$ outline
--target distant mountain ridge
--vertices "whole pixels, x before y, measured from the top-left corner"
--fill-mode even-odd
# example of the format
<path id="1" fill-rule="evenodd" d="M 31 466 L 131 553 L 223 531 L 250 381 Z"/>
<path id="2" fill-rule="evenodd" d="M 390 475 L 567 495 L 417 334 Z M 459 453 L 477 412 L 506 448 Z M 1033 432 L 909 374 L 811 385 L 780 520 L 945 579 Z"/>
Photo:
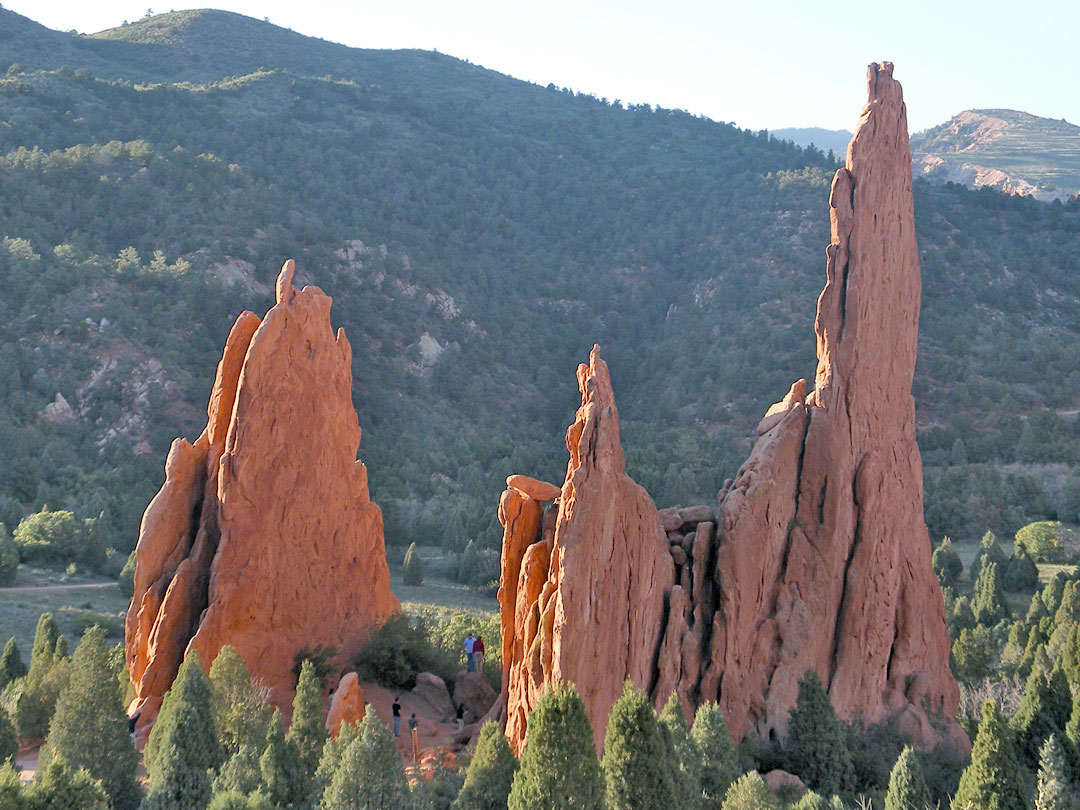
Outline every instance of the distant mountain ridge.
<path id="1" fill-rule="evenodd" d="M 825 152 L 832 150 L 837 159 L 842 162 L 853 133 L 847 130 L 833 130 L 817 127 L 778 128 L 770 132 L 775 136 L 783 140 L 788 140 L 800 146 L 805 147 L 813 146 Z"/>
<path id="2" fill-rule="evenodd" d="M 1031 196 L 1041 200 L 1068 199 L 1080 192 L 1080 127 L 1062 120 L 1042 118 L 1025 112 L 1003 109 L 981 109 L 961 112 L 945 123 L 915 135 L 911 139 L 914 173 L 935 182 L 956 182 L 972 187 L 991 186 L 1007 193 Z"/>
<path id="3" fill-rule="evenodd" d="M 471 538 L 494 557 L 501 532 L 493 508 L 512 471 L 558 481 L 566 459 L 558 441 L 578 401 L 571 371 L 595 342 L 602 346 L 618 390 L 628 470 L 661 506 L 709 502 L 740 461 L 763 411 L 794 379 L 814 374 L 813 301 L 823 282 L 829 182 L 838 162 L 777 137 L 646 104 L 624 108 L 584 94 L 524 82 L 436 52 L 350 49 L 226 11 L 171 12 L 90 36 L 54 31 L 0 9 L 0 437 L 0 520 L 10 527 L 43 503 L 106 519 L 117 547 L 128 551 L 144 504 L 161 483 L 162 461 L 174 435 L 194 436 L 205 422 L 205 399 L 229 324 L 243 309 L 263 310 L 282 259 L 296 257 L 300 283 L 316 283 L 334 297 L 334 325 L 344 327 L 353 347 L 354 401 L 365 433 L 361 448 L 392 546 L 439 544 L 460 551 Z M 1080 507 L 1025 472 L 1005 477 L 992 464 L 1080 464 L 1076 394 L 1080 369 L 1080 207 L 917 182 L 916 224 L 924 282 L 915 390 L 919 435 L 927 470 L 927 516 L 935 535 L 975 536 Z"/>

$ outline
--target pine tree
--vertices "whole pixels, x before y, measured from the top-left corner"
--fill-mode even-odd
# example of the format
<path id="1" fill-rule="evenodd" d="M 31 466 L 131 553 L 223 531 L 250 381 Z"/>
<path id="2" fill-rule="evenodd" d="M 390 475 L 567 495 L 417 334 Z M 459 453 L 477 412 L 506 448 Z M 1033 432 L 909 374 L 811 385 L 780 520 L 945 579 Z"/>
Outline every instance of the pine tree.
<path id="1" fill-rule="evenodd" d="M 789 717 L 787 748 L 794 771 L 809 787 L 827 794 L 838 793 L 849 786 L 853 778 L 853 767 L 846 741 L 846 735 L 816 672 L 810 669 L 800 681 L 796 704 Z"/>
<path id="2" fill-rule="evenodd" d="M 659 716 L 660 726 L 668 753 L 672 758 L 669 767 L 672 777 L 676 807 L 695 807 L 700 803 L 702 794 L 701 783 L 701 753 L 691 736 L 685 720 L 685 714 L 680 700 L 673 691 Z"/>
<path id="3" fill-rule="evenodd" d="M 334 773 L 327 786 L 320 805 L 321 810 L 398 810 L 409 805 L 410 796 L 402 762 L 389 731 L 378 720 L 374 712 L 368 712 L 360 724 L 357 736 L 342 750 Z"/>
<path id="4" fill-rule="evenodd" d="M 1056 736 L 1051 735 L 1040 750 L 1040 764 L 1038 776 L 1035 810 L 1077 810 L 1078 805 L 1076 793 L 1069 784 L 1064 754 Z"/>
<path id="5" fill-rule="evenodd" d="M 996 705 L 988 700 L 982 707 L 982 720 L 979 726 L 972 752 L 970 764 L 962 773 L 958 787 L 951 804 L 951 810 L 1026 810 L 1025 792 L 1021 768 L 1014 752 L 1010 733 Z"/>
<path id="6" fill-rule="evenodd" d="M 509 793 L 518 764 L 505 737 L 496 723 L 488 721 L 481 729 L 474 753 L 466 771 L 465 781 L 454 805 L 454 810 L 506 810 Z"/>
<path id="7" fill-rule="evenodd" d="M 206 810 L 278 810 L 265 794 L 258 792 L 247 794 L 232 791 L 215 794 Z"/>
<path id="8" fill-rule="evenodd" d="M 993 626 L 1001 619 L 1010 617 L 1009 610 L 1004 596 L 998 564 L 987 560 L 983 565 L 975 584 L 974 597 L 972 608 L 976 623 L 988 626 Z"/>
<path id="9" fill-rule="evenodd" d="M 55 759 L 40 771 L 34 780 L 24 791 L 27 810 L 108 810 L 108 802 L 106 793 L 100 782 L 94 779 L 84 770 L 73 770 L 60 759 Z"/>
<path id="10" fill-rule="evenodd" d="M 84 768 L 93 778 L 100 780 L 108 796 L 111 810 L 135 810 L 141 799 L 141 791 L 136 780 L 137 753 L 131 743 L 125 711 L 120 701 L 108 655 L 103 628 L 95 625 L 87 629 L 74 655 L 69 683 L 59 696 L 46 743 L 41 752 L 41 762 L 45 764 L 58 757 L 74 769 Z"/>
<path id="11" fill-rule="evenodd" d="M 312 662 L 306 659 L 302 665 L 293 703 L 293 713 L 288 738 L 295 746 L 300 755 L 307 781 L 311 780 L 318 765 L 323 746 L 328 736 L 322 704 L 323 685 Z"/>
<path id="12" fill-rule="evenodd" d="M 1027 680 L 1022 701 L 1012 721 L 1016 734 L 1016 744 L 1017 754 L 1022 764 L 1034 770 L 1038 768 L 1039 752 L 1047 737 L 1059 730 L 1048 710 L 1049 691 L 1042 669 L 1034 666 Z"/>
<path id="13" fill-rule="evenodd" d="M 15 638 L 11 637 L 5 645 L 2 656 L 0 656 L 0 690 L 7 686 L 7 684 L 27 674 L 27 668 L 22 659 Z"/>
<path id="14" fill-rule="evenodd" d="M 738 754 L 718 705 L 713 702 L 707 702 L 698 707 L 691 731 L 691 738 L 700 752 L 700 763 L 699 767 L 703 810 L 720 810 L 727 790 L 738 775 Z"/>
<path id="15" fill-rule="evenodd" d="M 635 688 L 631 682 L 625 681 L 622 695 L 612 707 L 607 726 L 601 767 L 605 782 L 605 807 L 609 810 L 630 810 L 635 807 L 644 810 L 667 810 L 674 805 L 675 796 L 670 767 L 674 754 L 665 746 L 656 715 L 643 692 Z"/>
<path id="16" fill-rule="evenodd" d="M 0 808 L 7 810 L 28 810 L 27 803 L 20 776 L 11 763 L 0 763 Z"/>
<path id="17" fill-rule="evenodd" d="M 205 807 L 210 798 L 210 771 L 220 764 L 222 757 L 213 722 L 211 689 L 197 653 L 193 651 L 188 654 L 167 694 L 151 734 L 155 744 L 155 757 L 148 767 L 150 775 L 144 810 L 191 810 Z"/>
<path id="18" fill-rule="evenodd" d="M 884 806 L 885 810 L 924 810 L 931 805 L 930 795 L 917 757 L 911 747 L 905 747 L 897 759 L 891 772 Z"/>
<path id="19" fill-rule="evenodd" d="M 792 807 L 792 810 L 844 810 L 844 806 L 839 797 L 835 795 L 828 799 L 811 790 L 806 792 Z M 918 810 L 925 810 L 921 805 Z"/>
<path id="20" fill-rule="evenodd" d="M 1070 717 L 1072 706 L 1072 694 L 1067 677 L 1060 662 L 1053 667 L 1048 680 L 1045 709 L 1057 730 L 1064 731 Z"/>
<path id="21" fill-rule="evenodd" d="M 340 762 L 342 753 L 354 739 L 359 736 L 358 726 L 343 722 L 336 737 L 329 738 L 324 746 L 321 758 L 315 774 L 306 805 L 312 808 L 319 807 L 326 789 L 334 775 Z"/>
<path id="22" fill-rule="evenodd" d="M 259 768 L 262 782 L 272 803 L 280 807 L 288 807 L 298 803 L 307 797 L 310 781 L 305 772 L 305 766 L 296 742 L 286 737 L 279 711 L 275 709 L 270 724 L 267 740 L 267 745 L 259 760 Z"/>
<path id="23" fill-rule="evenodd" d="M 402 568 L 404 584 L 410 586 L 418 586 L 423 584 L 424 574 L 423 563 L 417 551 L 415 541 L 410 545 L 405 555 Z"/>
<path id="24" fill-rule="evenodd" d="M 969 572 L 969 576 L 978 578 L 987 563 L 992 562 L 1000 567 L 1004 565 L 1006 559 L 995 534 L 991 531 L 987 531 L 980 540 L 980 547 L 973 560 Z"/>
<path id="25" fill-rule="evenodd" d="M 722 810 L 779 810 L 781 803 L 769 790 L 761 775 L 756 771 L 750 771 L 737 779 L 729 788 L 723 801 Z"/>
<path id="26" fill-rule="evenodd" d="M 46 736 L 59 694 L 66 686 L 70 671 L 70 667 L 61 647 L 63 640 L 51 613 L 43 613 L 39 619 L 32 648 L 31 662 L 22 691 L 18 698 L 15 709 L 15 722 L 20 742 L 35 743 L 43 740 Z"/>
<path id="27" fill-rule="evenodd" d="M 0 766 L 7 764 L 15 765 L 19 747 L 16 730 L 8 715 L 7 711 L 0 707 Z"/>
<path id="28" fill-rule="evenodd" d="M 514 778 L 508 800 L 508 810 L 599 810 L 603 805 L 603 778 L 593 741 L 593 733 L 582 701 L 574 684 L 559 684 L 544 693 L 529 716 L 526 745 L 520 760 L 520 766 Z"/>
<path id="29" fill-rule="evenodd" d="M 243 743 L 237 752 L 229 757 L 214 776 L 212 782 L 212 792 L 214 796 L 223 793 L 238 793 L 247 795 L 263 787 L 262 777 L 260 769 L 260 751 L 251 743 Z"/>
<path id="30" fill-rule="evenodd" d="M 31 656 L 31 669 L 36 661 L 40 664 L 46 660 L 50 666 L 55 655 L 57 642 L 60 636 L 59 629 L 51 613 L 47 612 L 40 615 L 35 632 Z"/>
<path id="31" fill-rule="evenodd" d="M 225 645 L 218 653 L 209 671 L 215 727 L 219 742 L 226 756 L 235 755 L 245 743 L 261 751 L 265 746 L 272 710 L 264 694 L 252 685 L 248 668 L 243 659 L 233 646 Z"/>

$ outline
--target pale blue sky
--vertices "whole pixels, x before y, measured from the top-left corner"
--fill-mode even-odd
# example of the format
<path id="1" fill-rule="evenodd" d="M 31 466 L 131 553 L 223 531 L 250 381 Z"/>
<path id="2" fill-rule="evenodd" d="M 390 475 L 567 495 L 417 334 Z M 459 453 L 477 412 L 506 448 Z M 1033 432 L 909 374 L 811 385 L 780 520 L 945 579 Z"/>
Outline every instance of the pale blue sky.
<path id="1" fill-rule="evenodd" d="M 760 0 L 553 1 L 526 4 L 505 0 L 370 0 L 361 3 L 348 0 L 210 0 L 213 6 L 261 18 L 305 34 L 358 47 L 435 49 L 510 75 L 545 85 L 550 82 L 603 97 L 679 108 L 754 129 L 805 126 L 852 129 L 863 101 L 866 63 L 891 59 L 905 90 L 912 132 L 940 123 L 965 108 L 1006 107 L 1080 124 L 1080 94 L 1075 83 L 1080 42 L 1080 0 L 913 0 L 909 2 Z M 3 5 L 54 29 L 93 32 L 144 16 L 148 0 L 3 0 Z M 207 5 L 170 0 L 167 6 L 150 5 L 157 12 Z"/>

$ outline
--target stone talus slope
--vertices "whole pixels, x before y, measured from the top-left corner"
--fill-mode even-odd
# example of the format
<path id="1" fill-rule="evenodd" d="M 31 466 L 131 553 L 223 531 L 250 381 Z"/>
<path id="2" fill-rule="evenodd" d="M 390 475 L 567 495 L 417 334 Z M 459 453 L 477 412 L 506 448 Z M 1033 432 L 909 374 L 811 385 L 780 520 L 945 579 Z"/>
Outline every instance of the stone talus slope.
<path id="1" fill-rule="evenodd" d="M 503 695 L 507 713 L 507 735 L 518 752 L 524 743 L 527 717 L 545 684 L 567 680 L 577 683 L 593 726 L 598 748 L 602 743 L 607 716 L 626 678 L 645 689 L 651 685 L 664 615 L 665 598 L 674 584 L 674 573 L 666 539 L 656 508 L 646 492 L 627 475 L 619 438 L 618 416 L 607 366 L 594 346 L 587 365 L 580 365 L 576 374 L 582 401 L 565 440 L 571 457 L 556 509 L 545 516 L 540 502 L 511 485 L 503 495 L 499 511 L 504 530 L 502 585 L 499 592 L 503 628 L 504 672 Z"/>
<path id="2" fill-rule="evenodd" d="M 832 236 L 815 325 L 818 361 L 814 392 L 800 379 L 760 422 L 757 443 L 734 479 L 720 494 L 718 507 L 657 511 L 643 490 L 626 477 L 618 436 L 610 380 L 596 350 L 578 374 L 583 404 L 566 438 L 571 457 L 556 513 L 511 484 L 499 505 L 504 534 L 501 604 L 503 628 L 506 732 L 516 750 L 524 744 L 526 715 L 546 683 L 573 680 L 583 694 L 599 742 L 620 680 L 628 677 L 660 706 L 674 690 L 689 712 L 706 699 L 720 702 L 733 733 L 783 738 L 801 677 L 811 667 L 819 673 L 840 716 L 866 723 L 892 720 L 923 749 L 947 740 L 965 751 L 969 741 L 953 719 L 960 694 L 948 667 L 950 644 L 923 513 L 921 461 L 915 441 L 911 386 L 916 355 L 920 289 L 906 115 L 900 87 L 886 62 L 869 66 L 867 106 L 829 196 Z"/>
<path id="3" fill-rule="evenodd" d="M 240 316 L 229 335 L 209 402 L 207 428 L 193 444 L 177 438 L 168 455 L 165 484 L 146 510 L 139 535 L 134 594 L 125 625 L 127 659 L 137 696 L 129 711 L 143 711 L 142 725 L 153 719 L 186 651 L 195 649 L 207 667 L 224 644 L 231 644 L 242 654 L 253 676 L 270 687 L 273 702 L 287 708 L 292 695 L 294 658 L 302 650 L 331 645 L 346 661 L 399 605 L 390 591 L 380 508 L 369 499 L 365 466 L 355 458 L 361 434 L 351 397 L 351 349 L 342 331 L 332 333 L 329 320 L 331 299 L 315 287 L 293 288 L 294 264 L 289 260 L 278 277 L 276 303 L 262 320 L 248 311 Z"/>

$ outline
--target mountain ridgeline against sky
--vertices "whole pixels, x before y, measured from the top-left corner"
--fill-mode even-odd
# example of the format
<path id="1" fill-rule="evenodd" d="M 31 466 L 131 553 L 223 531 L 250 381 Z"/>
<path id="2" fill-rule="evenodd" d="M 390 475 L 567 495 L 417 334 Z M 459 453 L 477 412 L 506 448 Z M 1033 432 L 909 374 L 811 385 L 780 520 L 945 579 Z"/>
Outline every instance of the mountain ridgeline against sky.
<path id="1" fill-rule="evenodd" d="M 105 518 L 111 542 L 125 552 L 135 543 L 139 515 L 164 478 L 160 462 L 175 435 L 198 436 L 217 355 L 237 314 L 270 306 L 274 274 L 286 256 L 297 257 L 297 284 L 316 283 L 334 295 L 334 327 L 344 326 L 353 347 L 353 389 L 373 497 L 384 509 L 387 544 L 430 543 L 461 550 L 474 537 L 482 549 L 477 578 L 496 577 L 500 530 L 492 507 L 512 471 L 557 481 L 566 462 L 557 440 L 577 396 L 569 370 L 593 342 L 601 343 L 619 393 L 627 471 L 663 506 L 708 502 L 745 456 L 758 419 L 780 389 L 814 369 L 813 306 L 828 229 L 828 183 L 835 168 L 823 153 L 677 111 L 615 104 L 560 88 L 531 85 L 434 52 L 351 50 L 234 14 L 204 11 L 162 15 L 89 37 L 51 31 L 0 9 L 0 332 L 0 453 L 0 520 L 9 526 L 45 504 Z M 921 336 L 914 386 L 930 534 L 979 535 L 989 527 L 1006 534 L 1031 518 L 1080 514 L 1076 393 L 1080 379 L 1080 203 L 1052 203 L 917 182 L 914 208 L 924 285 Z"/>

